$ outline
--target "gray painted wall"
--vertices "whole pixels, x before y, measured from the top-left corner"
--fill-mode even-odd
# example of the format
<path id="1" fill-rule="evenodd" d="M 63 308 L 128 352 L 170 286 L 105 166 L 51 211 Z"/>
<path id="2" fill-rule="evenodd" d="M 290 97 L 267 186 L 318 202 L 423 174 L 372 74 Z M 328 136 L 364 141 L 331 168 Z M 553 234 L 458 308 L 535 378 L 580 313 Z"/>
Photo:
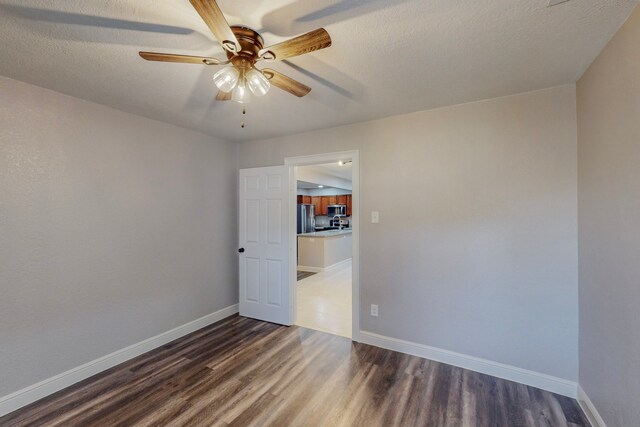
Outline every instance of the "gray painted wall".
<path id="1" fill-rule="evenodd" d="M 577 84 L 579 153 L 580 315 L 580 383 L 608 426 L 640 426 L 640 148 L 640 8 L 633 15 L 616 35 Z"/>
<path id="2" fill-rule="evenodd" d="M 135 116 L 6 78 L 0 77 L 0 282 L 0 392 L 2 396 L 218 310 L 237 302 L 236 219 L 237 146 L 188 130 Z"/>
<path id="3" fill-rule="evenodd" d="M 242 168 L 283 164 L 284 157 L 357 149 L 361 151 L 361 196 L 362 222 L 361 251 L 361 329 L 475 356 L 572 380 L 578 378 L 577 175 L 575 85 L 569 85 L 551 89 L 280 138 L 240 144 L 239 162 Z M 379 304 L 379 318 L 372 318 L 367 314 L 371 303 Z M 380 224 L 372 224 L 367 220 L 371 211 L 380 211 Z"/>

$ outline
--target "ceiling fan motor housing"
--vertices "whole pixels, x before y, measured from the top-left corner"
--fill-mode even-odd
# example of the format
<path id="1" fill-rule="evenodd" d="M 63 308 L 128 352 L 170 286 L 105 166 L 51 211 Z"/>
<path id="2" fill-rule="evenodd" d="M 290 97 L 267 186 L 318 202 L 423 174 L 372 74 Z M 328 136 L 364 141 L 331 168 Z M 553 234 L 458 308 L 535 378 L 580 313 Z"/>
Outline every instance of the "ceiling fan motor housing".
<path id="1" fill-rule="evenodd" d="M 240 48 L 237 53 L 227 52 L 227 56 L 233 65 L 242 69 L 251 69 L 259 57 L 259 53 L 263 46 L 264 41 L 260 34 L 250 28 L 242 26 L 231 26 L 231 29 L 236 37 L 240 45 Z"/>

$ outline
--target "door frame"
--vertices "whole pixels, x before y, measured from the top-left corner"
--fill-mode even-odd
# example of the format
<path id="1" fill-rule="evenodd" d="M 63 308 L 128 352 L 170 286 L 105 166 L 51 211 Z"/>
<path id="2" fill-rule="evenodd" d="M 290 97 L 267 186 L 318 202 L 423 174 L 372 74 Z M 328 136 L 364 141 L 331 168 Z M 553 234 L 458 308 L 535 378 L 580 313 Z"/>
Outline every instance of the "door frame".
<path id="1" fill-rule="evenodd" d="M 361 222 L 360 207 L 360 161 L 359 150 L 349 150 L 351 151 L 336 152 L 312 155 L 291 157 L 285 158 L 285 165 L 289 167 L 289 177 L 290 181 L 289 190 L 289 216 L 290 262 L 289 287 L 290 309 L 290 317 L 295 323 L 297 302 L 295 288 L 297 280 L 297 264 L 296 255 L 297 239 L 296 216 L 297 194 L 297 166 L 308 166 L 341 161 L 352 160 L 352 218 L 356 218 L 352 223 L 352 341 L 360 341 L 360 226 Z"/>

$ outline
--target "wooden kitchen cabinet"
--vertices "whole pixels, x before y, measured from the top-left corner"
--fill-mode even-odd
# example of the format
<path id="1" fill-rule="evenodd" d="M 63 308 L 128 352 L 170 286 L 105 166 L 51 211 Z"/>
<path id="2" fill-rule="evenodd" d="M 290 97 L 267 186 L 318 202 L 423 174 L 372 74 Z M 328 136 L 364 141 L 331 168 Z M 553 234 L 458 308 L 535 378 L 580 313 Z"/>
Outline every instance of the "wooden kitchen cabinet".
<path id="1" fill-rule="evenodd" d="M 347 206 L 347 216 L 352 214 L 352 195 L 317 196 L 307 196 L 297 195 L 297 203 L 302 204 L 313 204 L 314 206 L 315 215 L 321 215 L 326 216 L 328 213 L 328 206 L 338 204 Z"/>
<path id="2" fill-rule="evenodd" d="M 332 203 L 329 202 L 329 197 L 327 196 L 322 196 L 320 197 L 321 201 L 321 206 L 320 215 L 327 215 L 328 211 L 328 205 Z"/>
<path id="3" fill-rule="evenodd" d="M 322 207 L 321 200 L 321 196 L 311 196 L 311 204 L 315 205 L 314 206 L 314 209 L 315 215 L 324 215 L 321 213 Z"/>

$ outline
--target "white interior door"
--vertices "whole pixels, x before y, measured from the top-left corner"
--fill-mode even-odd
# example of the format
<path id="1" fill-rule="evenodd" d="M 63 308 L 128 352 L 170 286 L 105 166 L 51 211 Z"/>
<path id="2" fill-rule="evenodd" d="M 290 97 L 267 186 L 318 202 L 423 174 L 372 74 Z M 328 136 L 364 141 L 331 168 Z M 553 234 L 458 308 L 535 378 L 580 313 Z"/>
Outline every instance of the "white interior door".
<path id="1" fill-rule="evenodd" d="M 240 170 L 239 197 L 239 305 L 239 315 L 290 326 L 293 322 L 290 308 L 289 275 L 288 197 L 290 183 L 289 168 L 285 166 L 245 169 Z"/>

